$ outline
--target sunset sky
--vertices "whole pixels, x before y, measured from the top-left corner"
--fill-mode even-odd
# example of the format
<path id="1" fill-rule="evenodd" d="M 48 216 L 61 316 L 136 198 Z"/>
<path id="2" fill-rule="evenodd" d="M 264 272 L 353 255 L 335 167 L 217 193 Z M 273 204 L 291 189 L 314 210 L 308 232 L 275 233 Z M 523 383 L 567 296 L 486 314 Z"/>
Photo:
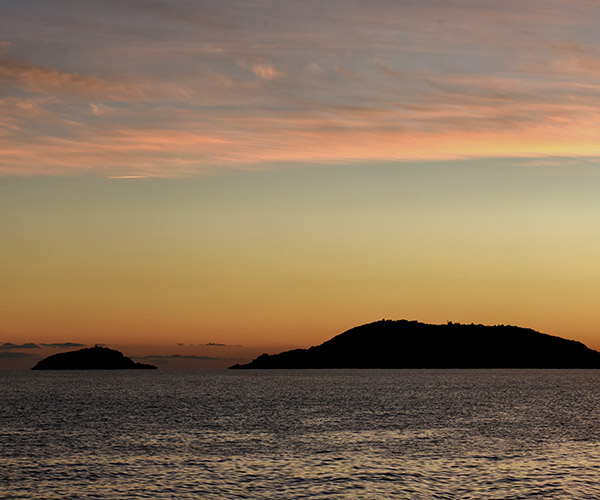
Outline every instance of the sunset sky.
<path id="1" fill-rule="evenodd" d="M 351 327 L 383 318 L 517 325 L 581 341 L 600 351 L 600 2 L 582 0 L 508 1 L 469 0 L 367 1 L 222 1 L 2 0 L 0 10 L 0 345 L 0 368 L 29 367 L 35 358 L 64 348 L 45 344 L 108 344 L 140 358 L 155 356 L 160 367 L 223 367 L 259 354 L 319 343 Z"/>

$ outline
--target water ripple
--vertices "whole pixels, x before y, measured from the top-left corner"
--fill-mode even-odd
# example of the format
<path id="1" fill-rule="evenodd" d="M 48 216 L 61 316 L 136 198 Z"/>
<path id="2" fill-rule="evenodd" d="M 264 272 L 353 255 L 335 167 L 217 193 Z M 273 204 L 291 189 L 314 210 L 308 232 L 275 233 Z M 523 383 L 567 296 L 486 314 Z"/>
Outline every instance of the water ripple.
<path id="1" fill-rule="evenodd" d="M 386 499 L 600 499 L 600 431 L 597 426 L 600 397 L 596 371 L 340 371 L 248 373 L 217 372 L 132 374 L 125 373 L 55 374 L 0 374 L 0 499 L 191 499 Z"/>

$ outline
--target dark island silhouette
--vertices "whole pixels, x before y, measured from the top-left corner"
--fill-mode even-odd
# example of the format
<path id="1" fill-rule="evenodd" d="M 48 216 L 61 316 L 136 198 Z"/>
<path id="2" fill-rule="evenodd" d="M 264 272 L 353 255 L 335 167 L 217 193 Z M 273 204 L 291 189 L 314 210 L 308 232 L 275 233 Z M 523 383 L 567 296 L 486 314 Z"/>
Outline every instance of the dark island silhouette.
<path id="1" fill-rule="evenodd" d="M 75 351 L 65 352 L 52 355 L 38 362 L 31 370 L 105 370 L 138 369 L 155 369 L 158 367 L 148 364 L 137 363 L 125 356 L 119 351 L 96 345 L 94 348 L 86 348 Z"/>
<path id="2" fill-rule="evenodd" d="M 236 364 L 229 369 L 297 369 L 320 368 L 572 368 L 600 368 L 600 352 L 589 349 L 582 343 L 520 327 L 500 325 L 493 326 L 453 323 L 439 325 L 403 320 L 382 320 L 353 328 L 317 346 L 288 351 L 273 355 L 263 354 L 247 364 Z"/>

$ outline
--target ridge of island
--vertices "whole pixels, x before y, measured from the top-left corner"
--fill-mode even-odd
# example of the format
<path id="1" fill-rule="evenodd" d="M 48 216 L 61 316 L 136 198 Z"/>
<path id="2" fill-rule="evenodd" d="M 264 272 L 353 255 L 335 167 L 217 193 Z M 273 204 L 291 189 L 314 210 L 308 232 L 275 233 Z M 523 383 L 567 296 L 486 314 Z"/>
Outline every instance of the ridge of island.
<path id="1" fill-rule="evenodd" d="M 125 356 L 119 351 L 95 345 L 95 347 L 54 354 L 38 362 L 31 370 L 106 370 L 139 369 L 158 369 L 154 365 L 138 363 Z"/>
<path id="2" fill-rule="evenodd" d="M 350 329 L 319 345 L 304 349 L 296 349 L 271 355 L 263 354 L 247 364 L 235 364 L 232 369 L 384 368 L 600 368 L 600 352 L 590 349 L 580 342 L 538 332 L 532 329 L 503 325 L 490 326 L 471 324 L 449 323 L 438 325 L 405 320 L 382 320 Z"/>

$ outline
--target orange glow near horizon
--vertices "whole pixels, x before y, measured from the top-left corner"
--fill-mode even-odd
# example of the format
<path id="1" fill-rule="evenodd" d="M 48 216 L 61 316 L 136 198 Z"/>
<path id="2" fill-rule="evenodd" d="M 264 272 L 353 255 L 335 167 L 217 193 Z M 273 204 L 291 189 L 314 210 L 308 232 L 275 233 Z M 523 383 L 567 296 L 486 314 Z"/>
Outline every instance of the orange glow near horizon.
<path id="1" fill-rule="evenodd" d="M 4 224 L 5 251 L 2 312 L 5 341 L 164 344 L 165 339 L 188 344 L 207 342 L 278 348 L 315 345 L 353 326 L 386 317 L 437 323 L 454 322 L 516 325 L 583 341 L 591 347 L 600 347 L 597 335 L 600 320 L 594 311 L 594 291 L 600 270 L 596 259 L 600 238 L 587 214 L 598 209 L 594 188 L 600 179 L 584 172 L 570 175 L 553 165 L 524 167 L 526 159 L 489 166 L 474 159 L 466 170 L 461 161 L 446 165 L 436 163 L 381 167 L 363 166 L 256 173 L 200 179 L 65 180 L 19 179 L 4 183 L 4 208 L 17 216 Z"/>

